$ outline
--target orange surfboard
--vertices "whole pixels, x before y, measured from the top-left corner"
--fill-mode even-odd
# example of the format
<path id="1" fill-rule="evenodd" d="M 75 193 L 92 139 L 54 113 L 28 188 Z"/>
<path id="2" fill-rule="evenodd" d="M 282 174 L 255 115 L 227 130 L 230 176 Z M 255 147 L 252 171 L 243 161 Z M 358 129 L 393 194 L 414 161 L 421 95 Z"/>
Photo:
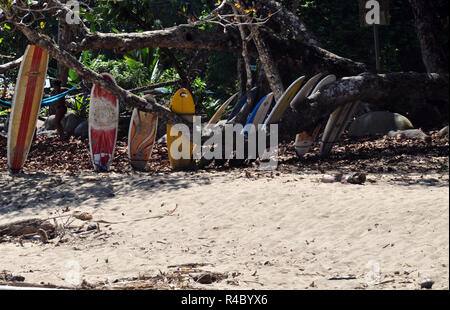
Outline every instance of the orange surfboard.
<path id="1" fill-rule="evenodd" d="M 28 45 L 23 58 L 20 68 L 17 81 L 13 100 L 8 132 L 8 141 L 7 148 L 8 166 L 11 172 L 16 173 L 22 169 L 29 152 L 34 134 L 39 110 L 42 99 L 49 58 L 49 56 L 46 50 L 34 45 Z"/>
<path id="2" fill-rule="evenodd" d="M 130 124 L 128 140 L 128 154 L 131 166 L 137 170 L 144 170 L 151 156 L 156 137 L 158 124 L 158 116 L 152 113 L 144 112 L 134 108 Z"/>
<path id="3" fill-rule="evenodd" d="M 98 85 L 94 85 L 92 89 L 89 113 L 89 136 L 91 157 L 92 159 L 95 171 L 100 172 L 107 172 L 113 159 L 117 137 L 118 129 L 119 107 L 117 98 L 107 91 L 103 89 Z M 109 74 L 103 72 L 102 76 L 111 81 L 115 82 L 114 78 Z"/>

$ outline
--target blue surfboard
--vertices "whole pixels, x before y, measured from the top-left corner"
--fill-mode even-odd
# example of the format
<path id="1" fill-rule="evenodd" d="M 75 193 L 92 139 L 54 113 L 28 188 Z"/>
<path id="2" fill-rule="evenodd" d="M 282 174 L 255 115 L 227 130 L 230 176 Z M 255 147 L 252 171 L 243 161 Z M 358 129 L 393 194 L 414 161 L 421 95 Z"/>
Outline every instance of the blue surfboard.
<path id="1" fill-rule="evenodd" d="M 252 127 L 252 125 L 254 125 L 256 130 L 258 125 L 263 123 L 266 117 L 273 100 L 273 93 L 271 93 L 263 97 L 254 109 L 249 118 L 242 132 L 243 135 L 248 135 Z"/>
<path id="2" fill-rule="evenodd" d="M 231 121 L 241 110 L 247 102 L 247 94 L 245 93 L 243 97 L 239 100 L 233 109 L 228 119 L 227 118 L 227 122 Z M 253 88 L 252 93 L 252 101 L 253 103 L 256 99 L 257 90 Z"/>

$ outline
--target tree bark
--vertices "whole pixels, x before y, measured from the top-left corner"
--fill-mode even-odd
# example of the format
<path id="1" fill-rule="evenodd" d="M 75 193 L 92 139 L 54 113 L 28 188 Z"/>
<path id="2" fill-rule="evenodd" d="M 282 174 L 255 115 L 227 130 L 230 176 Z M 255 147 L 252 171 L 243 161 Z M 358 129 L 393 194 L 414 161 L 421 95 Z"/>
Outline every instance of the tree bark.
<path id="1" fill-rule="evenodd" d="M 246 31 L 243 25 L 239 25 L 238 27 L 241 38 L 242 44 L 242 59 L 244 60 L 244 64 L 246 73 L 246 86 L 247 100 L 247 104 L 244 108 L 244 110 L 238 113 L 235 118 L 235 123 L 242 123 L 244 120 L 242 115 L 246 115 L 248 110 L 252 108 L 253 103 L 252 102 L 251 90 L 253 86 L 252 72 L 251 69 L 250 58 L 248 52 L 248 45 L 249 41 L 247 36 Z M 238 9 L 232 4 L 233 11 L 236 16 L 240 15 Z M 241 23 L 241 18 L 237 17 L 238 22 Z"/>
<path id="2" fill-rule="evenodd" d="M 376 105 L 377 103 L 394 102 L 401 100 L 416 101 L 435 100 L 448 102 L 449 98 L 449 74 L 430 74 L 410 72 L 398 72 L 400 73 L 376 74 L 367 73 L 357 76 L 344 78 L 333 83 L 327 86 L 319 92 L 309 97 L 306 101 L 311 107 L 328 106 L 332 109 L 336 108 L 340 105 L 358 100 L 368 102 Z"/>
<path id="3" fill-rule="evenodd" d="M 288 0 L 286 6 L 292 13 L 296 14 L 296 12 L 298 8 L 299 4 L 299 0 Z"/>
<path id="4" fill-rule="evenodd" d="M 237 77 L 239 88 L 239 98 L 243 96 L 246 91 L 246 76 L 245 63 L 243 58 L 242 55 L 239 55 L 237 61 Z"/>
<path id="5" fill-rule="evenodd" d="M 388 107 L 395 108 L 394 105 L 410 106 L 412 111 L 417 106 L 421 105 L 425 101 L 439 101 L 448 102 L 449 82 L 449 74 L 432 74 L 408 72 L 398 72 L 400 73 L 378 74 L 365 73 L 358 76 L 346 77 L 331 84 L 322 89 L 321 92 L 315 94 L 306 99 L 302 104 L 296 106 L 294 111 L 289 109 L 281 122 L 279 129 L 280 139 L 293 139 L 295 135 L 303 131 L 312 132 L 319 122 L 324 122 L 335 109 L 341 105 L 351 102 L 359 101 L 367 102 L 372 106 L 384 110 Z"/>
<path id="6" fill-rule="evenodd" d="M 262 65 L 271 89 L 273 91 L 276 102 L 279 100 L 284 92 L 284 88 L 280 74 L 278 68 L 274 62 L 271 55 L 270 50 L 264 41 L 261 37 L 259 30 L 256 29 L 253 38 L 255 44 L 258 51 L 260 61 Z"/>
<path id="7" fill-rule="evenodd" d="M 169 86 L 177 84 L 183 81 L 180 79 L 177 80 L 159 83 L 147 86 L 137 88 L 129 90 L 130 92 L 135 93 L 145 92 L 153 90 L 157 88 L 160 88 Z"/>
<path id="8" fill-rule="evenodd" d="M 409 0 L 411 6 L 414 14 L 417 33 L 418 38 L 420 42 L 422 53 L 422 57 L 428 73 L 448 73 L 448 54 L 440 40 L 441 24 L 438 15 L 433 6 L 434 1 L 426 0 Z"/>
<path id="9" fill-rule="evenodd" d="M 292 10 L 292 6 L 288 5 L 284 6 L 277 1 L 273 0 L 252 0 L 257 8 L 259 13 L 268 14 L 273 14 L 272 19 L 279 27 L 279 30 L 287 37 L 288 30 L 296 40 L 301 41 L 305 43 L 310 46 L 320 46 L 321 44 L 313 34 L 309 31 L 304 23 L 297 17 L 296 12 Z"/>
<path id="10" fill-rule="evenodd" d="M 67 24 L 63 19 L 60 19 L 58 23 L 58 44 L 62 49 L 66 49 L 67 45 L 71 42 L 72 42 L 72 32 L 70 28 Z M 57 67 L 58 73 L 58 79 L 62 82 L 62 86 L 67 86 L 67 84 L 69 73 L 69 68 L 68 68 L 61 63 L 58 63 Z"/>
<path id="11" fill-rule="evenodd" d="M 52 232 L 56 229 L 53 224 L 46 220 L 36 219 L 31 219 L 27 220 L 19 221 L 4 225 L 0 225 L 0 236 L 10 236 L 14 237 L 26 235 L 35 234 L 41 229 L 47 232 Z"/>
<path id="12" fill-rule="evenodd" d="M 17 59 L 8 63 L 7 63 L 0 65 L 0 74 L 4 73 L 14 68 L 19 67 L 22 61 L 22 57 L 21 57 Z"/>
<path id="13" fill-rule="evenodd" d="M 314 74 L 320 71 L 327 71 L 342 76 L 356 75 L 366 71 L 365 65 L 336 55 L 318 47 L 319 43 L 307 29 L 297 16 L 274 0 L 255 0 L 255 5 L 259 12 L 268 14 L 277 12 L 267 26 L 275 29 L 271 31 L 261 30 L 266 42 L 278 64 L 283 63 L 288 64 L 308 75 Z M 75 36 L 67 48 L 73 55 L 86 50 L 110 49 L 118 53 L 123 53 L 135 49 L 160 47 L 165 48 L 191 49 L 195 50 L 202 49 L 214 51 L 224 51 L 238 54 L 242 53 L 242 43 L 238 32 L 232 29 L 224 33 L 219 26 L 211 31 L 204 31 L 190 25 L 181 25 L 161 30 L 147 31 L 139 33 L 90 33 L 88 28 L 82 23 L 68 25 Z M 53 13 L 61 19 L 71 12 L 57 0 L 48 0 L 53 9 L 48 12 Z M 248 54 L 252 57 L 258 57 L 257 49 L 252 44 L 248 45 Z M 294 37 L 286 35 L 288 28 L 292 33 Z M 280 35 L 282 31 L 285 35 Z"/>
<path id="14" fill-rule="evenodd" d="M 101 75 L 86 67 L 75 59 L 71 54 L 63 50 L 48 37 L 40 34 L 33 29 L 29 28 L 15 20 L 10 19 L 10 22 L 14 23 L 17 28 L 22 31 L 27 38 L 34 44 L 36 44 L 50 52 L 48 53 L 59 62 L 75 71 L 80 77 L 89 82 L 97 84 L 104 89 L 108 91 L 116 97 L 120 99 L 126 104 L 146 112 L 150 112 L 156 114 L 157 116 L 171 124 L 185 124 L 189 126 L 190 123 L 178 115 L 172 112 L 167 108 L 161 105 L 151 102 L 145 100 L 120 87 L 116 84 L 102 77 Z"/>

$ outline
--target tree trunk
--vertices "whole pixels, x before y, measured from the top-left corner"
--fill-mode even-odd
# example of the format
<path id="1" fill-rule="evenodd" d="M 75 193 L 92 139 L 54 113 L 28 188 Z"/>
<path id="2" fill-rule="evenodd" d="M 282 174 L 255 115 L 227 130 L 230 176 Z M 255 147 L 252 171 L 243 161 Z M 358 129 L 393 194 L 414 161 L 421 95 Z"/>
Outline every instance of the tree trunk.
<path id="1" fill-rule="evenodd" d="M 296 39 L 305 43 L 311 46 L 320 46 L 320 43 L 314 35 L 314 34 L 310 32 L 302 21 L 298 17 L 293 9 L 292 5 L 282 6 L 279 1 L 271 0 L 252 0 L 257 8 L 259 13 L 268 14 L 273 14 L 272 18 L 273 22 L 277 24 L 279 28 L 278 30 L 287 37 L 288 29 Z M 298 6 L 298 0 L 297 3 Z"/>
<path id="2" fill-rule="evenodd" d="M 239 25 L 238 27 L 242 42 L 242 59 L 244 60 L 244 64 L 246 73 L 246 84 L 247 104 L 243 111 L 239 112 L 236 116 L 234 122 L 236 123 L 240 123 L 244 121 L 243 116 L 246 115 L 248 110 L 252 108 L 253 103 L 252 102 L 251 90 L 253 86 L 253 81 L 251 68 L 250 59 L 248 51 L 248 39 L 244 25 Z M 239 12 L 237 8 L 233 5 L 232 8 L 235 15 L 238 16 Z M 238 22 L 241 23 L 242 22 L 240 17 L 237 17 Z"/>
<path id="3" fill-rule="evenodd" d="M 172 64 L 175 68 L 181 79 L 181 86 L 185 88 L 190 88 L 190 83 L 185 71 L 180 64 L 180 63 L 172 51 L 168 48 L 161 48 L 161 51 L 167 55 L 171 60 Z"/>
<path id="4" fill-rule="evenodd" d="M 58 24 L 58 44 L 61 48 L 66 49 L 68 45 L 72 40 L 73 35 L 71 29 L 67 24 L 64 19 L 59 19 Z M 57 68 L 58 73 L 57 78 L 62 82 L 62 86 L 67 86 L 67 84 L 69 73 L 69 68 L 60 63 L 58 63 Z"/>
<path id="5" fill-rule="evenodd" d="M 237 77 L 239 88 L 239 98 L 240 98 L 245 94 L 246 90 L 246 76 L 245 63 L 243 58 L 242 55 L 239 55 L 237 61 Z"/>
<path id="6" fill-rule="evenodd" d="M 281 97 L 284 91 L 284 87 L 281 78 L 278 68 L 274 62 L 271 55 L 270 51 L 266 44 L 260 35 L 259 30 L 255 29 L 255 34 L 254 32 L 253 40 L 255 44 L 258 51 L 260 61 L 263 67 L 269 83 L 270 87 L 274 94 L 275 100 L 278 101 Z"/>
<path id="7" fill-rule="evenodd" d="M 377 74 L 368 73 L 357 76 L 344 78 L 333 83 L 327 86 L 317 93 L 309 97 L 305 102 L 312 107 L 324 107 L 329 106 L 333 109 L 343 104 L 359 100 L 368 102 L 372 104 L 383 104 L 386 102 L 395 102 L 401 100 L 416 101 L 435 100 L 448 102 L 449 98 L 449 74 L 429 74 L 410 72 L 401 72 L 399 73 Z"/>
<path id="8" fill-rule="evenodd" d="M 428 73 L 448 73 L 448 51 L 446 51 L 439 37 L 442 30 L 441 24 L 436 11 L 433 5 L 434 1 L 426 0 L 409 0 L 411 6 L 414 14 L 418 38 L 420 42 L 422 53 L 422 58 Z"/>
<path id="9" fill-rule="evenodd" d="M 302 103 L 296 105 L 293 112 L 290 108 L 281 122 L 280 131 L 280 137 L 283 139 L 293 139 L 298 132 L 313 130 L 318 123 L 326 120 L 326 119 L 338 106 L 351 102 L 361 101 L 370 103 L 374 107 L 381 107 L 384 111 L 389 104 L 393 108 L 398 105 L 402 104 L 406 104 L 411 107 L 423 104 L 426 101 L 441 101 L 449 103 L 449 74 L 431 74 L 408 72 L 398 72 L 400 73 L 378 74 L 365 73 L 358 76 L 347 77 L 337 81 L 325 87 L 319 92 L 309 97 Z"/>

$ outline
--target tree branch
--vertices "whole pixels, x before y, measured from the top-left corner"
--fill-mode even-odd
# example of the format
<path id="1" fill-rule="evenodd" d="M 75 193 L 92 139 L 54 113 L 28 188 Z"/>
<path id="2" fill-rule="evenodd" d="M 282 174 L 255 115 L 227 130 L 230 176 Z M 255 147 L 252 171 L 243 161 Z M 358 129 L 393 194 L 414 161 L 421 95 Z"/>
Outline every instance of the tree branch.
<path id="1" fill-rule="evenodd" d="M 141 87 L 129 90 L 129 91 L 133 93 L 137 93 L 144 92 L 156 89 L 156 88 L 160 88 L 177 84 L 177 83 L 181 82 L 181 79 L 177 79 L 177 80 L 159 83 L 148 86 Z"/>
<path id="2" fill-rule="evenodd" d="M 23 57 L 21 57 L 17 59 L 8 63 L 0 65 L 0 74 L 4 73 L 10 70 L 19 66 L 20 66 Z"/>
<path id="3" fill-rule="evenodd" d="M 432 74 L 409 72 L 398 72 L 400 73 L 378 74 L 365 73 L 358 76 L 346 77 L 327 86 L 319 92 L 309 97 L 303 105 L 294 108 L 298 111 L 310 111 L 312 119 L 317 119 L 330 113 L 340 105 L 350 102 L 361 101 L 370 103 L 374 105 L 384 105 L 388 102 L 397 102 L 405 100 L 419 102 L 435 100 L 449 102 L 449 74 Z"/>
<path id="4" fill-rule="evenodd" d="M 72 55 L 65 51 L 60 49 L 58 45 L 53 42 L 47 37 L 38 33 L 30 28 L 18 23 L 14 20 L 10 20 L 10 22 L 14 23 L 19 30 L 21 30 L 28 39 L 35 44 L 47 50 L 52 57 L 77 73 L 81 77 L 87 81 L 98 85 L 111 93 L 116 97 L 120 99 L 126 104 L 144 111 L 154 113 L 154 114 L 172 124 L 184 124 L 189 125 L 189 123 L 181 117 L 163 106 L 150 101 L 147 101 L 137 96 L 102 77 L 101 75 L 86 67 L 75 59 Z"/>
<path id="5" fill-rule="evenodd" d="M 139 33 L 126 33 L 122 34 L 108 33 L 101 33 L 87 34 L 80 44 L 73 44 L 70 51 L 77 53 L 85 50 L 111 49 L 120 53 L 124 53 L 131 50 L 160 47 L 165 48 L 192 49 L 204 49 L 216 51 L 227 51 L 235 53 L 239 53 L 241 45 L 234 35 L 217 32 L 213 33 L 195 28 L 189 25 L 181 25 L 161 30 L 147 31 Z"/>

